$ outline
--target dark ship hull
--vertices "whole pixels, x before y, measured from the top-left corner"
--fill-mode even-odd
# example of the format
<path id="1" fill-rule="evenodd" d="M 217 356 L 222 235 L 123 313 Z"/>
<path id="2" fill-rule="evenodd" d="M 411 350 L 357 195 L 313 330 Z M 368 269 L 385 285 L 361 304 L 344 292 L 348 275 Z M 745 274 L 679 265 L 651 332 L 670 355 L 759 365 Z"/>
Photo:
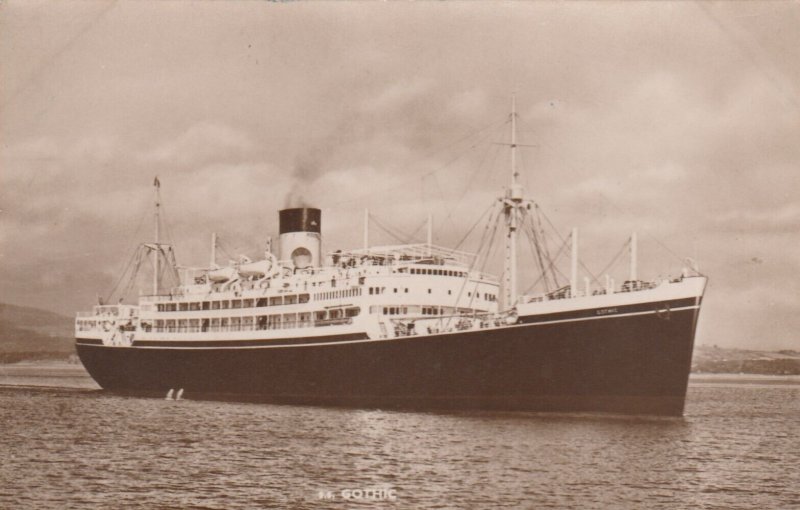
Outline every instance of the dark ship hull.
<path id="1" fill-rule="evenodd" d="M 183 388 L 187 397 L 320 405 L 412 409 L 571 412 L 602 412 L 680 416 L 683 412 L 701 297 L 651 304 L 633 305 L 615 310 L 613 315 L 601 315 L 599 310 L 566 311 L 555 316 L 521 316 L 518 325 L 473 331 L 372 340 L 363 335 L 263 341 L 175 342 L 137 342 L 131 347 L 109 347 L 78 338 L 77 351 L 86 369 L 103 389 L 124 393 L 165 395 L 169 389 Z"/>

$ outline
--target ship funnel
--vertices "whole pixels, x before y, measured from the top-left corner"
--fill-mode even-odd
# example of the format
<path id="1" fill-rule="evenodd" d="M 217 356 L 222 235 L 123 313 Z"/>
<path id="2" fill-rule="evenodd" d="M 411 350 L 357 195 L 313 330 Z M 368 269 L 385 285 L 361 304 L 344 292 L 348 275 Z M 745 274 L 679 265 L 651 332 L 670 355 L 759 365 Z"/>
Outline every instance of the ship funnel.
<path id="1" fill-rule="evenodd" d="M 304 207 L 286 209 L 279 211 L 280 255 L 280 260 L 292 263 L 295 268 L 320 267 L 321 241 L 321 209 Z"/>

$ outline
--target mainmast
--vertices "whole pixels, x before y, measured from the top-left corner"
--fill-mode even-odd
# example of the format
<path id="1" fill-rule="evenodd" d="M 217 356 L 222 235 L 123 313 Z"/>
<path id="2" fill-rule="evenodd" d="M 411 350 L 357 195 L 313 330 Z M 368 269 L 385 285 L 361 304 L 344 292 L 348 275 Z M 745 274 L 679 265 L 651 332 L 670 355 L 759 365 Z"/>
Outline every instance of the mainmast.
<path id="1" fill-rule="evenodd" d="M 363 246 L 364 250 L 368 250 L 369 246 L 369 210 L 365 208 L 364 213 L 363 238 Z"/>
<path id="2" fill-rule="evenodd" d="M 216 269 L 216 259 L 217 237 L 216 232 L 212 232 L 211 250 L 210 261 L 210 266 L 209 264 L 210 269 Z M 267 244 L 268 248 L 267 252 L 270 251 L 271 240 Z"/>
<path id="3" fill-rule="evenodd" d="M 427 220 L 427 255 L 430 257 L 432 253 L 432 245 L 433 231 L 432 214 L 429 212 Z"/>

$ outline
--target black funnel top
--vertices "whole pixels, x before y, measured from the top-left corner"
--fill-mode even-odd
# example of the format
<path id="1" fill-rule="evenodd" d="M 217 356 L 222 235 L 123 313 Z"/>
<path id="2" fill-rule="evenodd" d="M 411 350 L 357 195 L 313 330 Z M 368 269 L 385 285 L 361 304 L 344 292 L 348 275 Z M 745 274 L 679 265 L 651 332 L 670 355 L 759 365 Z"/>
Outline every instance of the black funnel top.
<path id="1" fill-rule="evenodd" d="M 279 234 L 297 232 L 310 232 L 321 233 L 321 210 L 316 208 L 307 208 L 292 208 L 279 211 Z"/>

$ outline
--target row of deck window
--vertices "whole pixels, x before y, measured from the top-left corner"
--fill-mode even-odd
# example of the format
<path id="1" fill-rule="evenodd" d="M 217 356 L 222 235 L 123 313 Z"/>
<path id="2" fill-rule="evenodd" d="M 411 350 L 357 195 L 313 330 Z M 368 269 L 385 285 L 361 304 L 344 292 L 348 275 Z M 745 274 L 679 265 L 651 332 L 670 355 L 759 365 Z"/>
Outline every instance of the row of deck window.
<path id="1" fill-rule="evenodd" d="M 457 277 L 463 278 L 467 276 L 467 272 L 453 270 L 430 268 L 402 268 L 398 272 L 405 273 L 407 269 L 410 274 L 425 275 L 446 276 Z"/>
<path id="2" fill-rule="evenodd" d="M 191 302 L 179 302 L 157 303 L 157 310 L 161 312 L 215 310 L 224 309 L 257 308 L 272 306 L 288 305 L 309 302 L 310 298 L 310 294 L 287 294 L 287 295 L 247 299 L 232 299 Z"/>
<path id="3" fill-rule="evenodd" d="M 370 314 L 397 315 L 413 315 L 417 314 L 428 315 L 446 315 L 467 314 L 482 313 L 486 311 L 466 308 L 441 307 L 410 305 L 408 306 L 370 306 Z"/>
<path id="4" fill-rule="evenodd" d="M 77 320 L 77 331 L 90 331 L 96 329 L 98 322 L 94 320 Z"/>
<path id="5" fill-rule="evenodd" d="M 154 323 L 142 322 L 142 329 L 147 332 L 218 332 L 267 330 L 325 326 L 347 324 L 360 313 L 360 308 L 356 307 L 344 308 L 309 312 L 236 317 L 208 318 L 198 319 L 156 319 Z"/>
<path id="6" fill-rule="evenodd" d="M 385 287 L 369 287 L 369 295 L 377 295 L 385 293 L 386 289 Z M 496 301 L 496 295 L 489 293 L 483 293 L 482 296 L 478 293 L 475 297 L 483 297 L 484 300 L 493 302 Z M 406 287 L 401 289 L 393 288 L 393 291 L 395 294 L 402 290 L 404 294 L 409 292 L 409 288 Z M 447 292 L 448 295 L 452 295 L 452 289 L 448 289 Z M 432 294 L 432 289 L 428 288 L 427 291 L 428 294 Z M 472 297 L 472 292 L 467 292 L 467 297 Z"/>
<path id="7" fill-rule="evenodd" d="M 356 288 L 344 289 L 335 291 L 331 291 L 316 293 L 314 295 L 314 300 L 321 300 L 338 299 L 348 297 L 355 297 L 360 296 L 362 291 L 360 287 L 354 287 Z"/>

